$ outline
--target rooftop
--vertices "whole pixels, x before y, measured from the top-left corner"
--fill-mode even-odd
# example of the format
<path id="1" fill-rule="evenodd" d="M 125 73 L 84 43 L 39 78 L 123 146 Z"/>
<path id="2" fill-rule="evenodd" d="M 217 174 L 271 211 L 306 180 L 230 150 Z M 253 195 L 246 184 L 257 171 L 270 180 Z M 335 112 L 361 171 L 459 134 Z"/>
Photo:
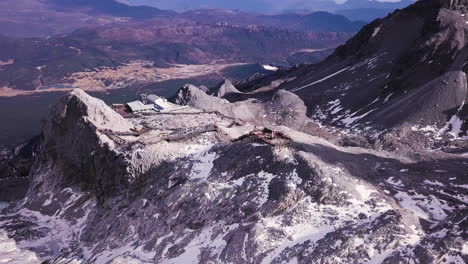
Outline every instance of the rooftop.
<path id="1" fill-rule="evenodd" d="M 154 109 L 154 105 L 152 104 L 146 105 L 144 104 L 140 101 L 135 101 L 127 103 L 127 106 L 134 112 L 145 111 L 149 110 L 153 110 Z"/>

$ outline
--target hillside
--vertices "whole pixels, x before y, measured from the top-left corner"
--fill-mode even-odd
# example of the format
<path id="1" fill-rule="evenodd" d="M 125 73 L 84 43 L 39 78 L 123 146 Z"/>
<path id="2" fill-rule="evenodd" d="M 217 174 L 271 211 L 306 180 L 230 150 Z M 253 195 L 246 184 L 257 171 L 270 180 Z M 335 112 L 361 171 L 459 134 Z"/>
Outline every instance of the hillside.
<path id="1" fill-rule="evenodd" d="M 313 13 L 306 15 L 289 14 L 285 15 L 268 15 L 221 9 L 203 9 L 185 12 L 179 14 L 173 11 L 163 10 L 146 6 L 130 6 L 111 0 L 102 0 L 98 1 L 82 0 L 77 1 L 73 0 L 5 0 L 0 3 L 0 34 L 15 38 L 34 37 L 44 37 L 69 33 L 78 28 L 99 26 L 130 21 L 138 21 L 159 18 L 170 18 L 177 21 L 182 19 L 205 24 L 228 24 L 242 26 L 254 25 L 264 27 L 274 27 L 304 32 L 327 32 L 331 31 L 338 32 L 357 32 L 365 23 L 350 21 L 343 16 L 322 12 Z"/>
<path id="2" fill-rule="evenodd" d="M 457 138 L 466 136 L 467 124 L 466 52 L 468 24 L 464 13 L 466 8 L 465 3 L 451 4 L 444 1 L 427 0 L 418 2 L 383 19 L 377 20 L 367 26 L 344 45 L 338 47 L 329 58 L 317 65 L 306 65 L 290 70 L 277 73 L 279 80 L 293 80 L 285 82 L 274 90 L 284 89 L 299 95 L 306 103 L 309 114 L 322 123 L 341 128 L 353 130 L 359 134 L 367 134 L 372 141 L 385 136 L 381 133 L 394 131 L 400 137 L 408 139 L 408 143 L 413 144 L 415 140 L 424 145 L 432 145 L 431 138 L 438 137 L 440 133 L 450 132 Z M 268 83 L 276 78 L 270 77 L 262 82 Z M 431 137 L 421 137 L 417 134 L 431 134 Z M 267 93 L 259 96 L 271 96 Z"/>
<path id="3" fill-rule="evenodd" d="M 260 14 L 237 11 L 218 9 L 202 9 L 189 11 L 182 13 L 181 17 L 195 21 L 212 24 L 223 23 L 245 26 L 252 25 L 260 25 L 281 28 L 301 32 L 358 32 L 366 23 L 359 21 L 351 21 L 344 16 L 325 12 L 313 12 L 307 15 L 290 13 L 289 14 L 269 15 Z"/>
<path id="4" fill-rule="evenodd" d="M 136 61 L 147 61 L 151 67 L 168 67 L 168 64 L 218 64 L 241 63 L 288 64 L 287 58 L 296 52 L 307 49 L 332 49 L 351 37 L 352 33 L 325 32 L 321 33 L 301 33 L 275 28 L 254 26 L 246 27 L 200 24 L 185 20 L 167 19 L 157 19 L 148 21 L 132 22 L 77 30 L 73 33 L 49 38 L 18 39 L 0 38 L 0 45 L 0 69 L 0 85 L 11 89 L 32 90 L 51 85 L 73 85 L 73 80 L 65 80 L 73 74 L 88 71 L 100 71 L 104 67 L 112 68 Z"/>

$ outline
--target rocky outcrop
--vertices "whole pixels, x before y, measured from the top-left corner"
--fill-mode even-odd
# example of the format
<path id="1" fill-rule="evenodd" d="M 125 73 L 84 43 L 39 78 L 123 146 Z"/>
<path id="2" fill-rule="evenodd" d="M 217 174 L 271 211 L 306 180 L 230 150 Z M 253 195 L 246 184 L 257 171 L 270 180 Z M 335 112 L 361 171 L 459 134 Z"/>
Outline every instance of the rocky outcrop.
<path id="1" fill-rule="evenodd" d="M 229 80 L 225 80 L 219 84 L 212 90 L 211 95 L 221 98 L 225 98 L 229 100 L 229 98 L 241 93 Z"/>
<path id="2" fill-rule="evenodd" d="M 401 138 L 413 134 L 424 147 L 437 149 L 442 145 L 452 145 L 450 138 L 460 142 L 460 152 L 467 148 L 464 139 L 468 134 L 466 79 L 468 55 L 468 19 L 463 10 L 466 6 L 466 1 L 421 0 L 404 9 L 396 11 L 384 18 L 376 20 L 366 26 L 345 44 L 337 48 L 331 56 L 317 65 L 302 65 L 274 75 L 253 80 L 247 85 L 256 89 L 251 91 L 244 83 L 237 87 L 254 95 L 260 100 L 267 100 L 276 90 L 286 90 L 298 95 L 307 107 L 307 115 L 317 122 L 339 129 L 346 129 L 364 145 L 373 145 L 377 148 L 387 144 L 379 142 L 388 133 Z M 280 85 L 265 92 L 265 85 L 276 81 L 281 81 Z M 410 149 L 415 140 L 411 139 L 398 149 Z"/>
<path id="3" fill-rule="evenodd" d="M 31 181 L 30 173 L 36 158 L 41 151 L 42 145 L 42 136 L 37 136 L 12 149 L 7 149 L 0 152 L 0 189 L 2 190 L 0 193 L 0 202 L 20 200 L 24 197 L 29 187 L 30 179 Z"/>
<path id="4" fill-rule="evenodd" d="M 218 97 L 211 96 L 197 87 L 193 85 L 188 84 L 181 88 L 175 96 L 170 100 L 174 103 L 181 105 L 185 105 L 189 106 L 206 111 L 216 111 L 224 115 L 232 117 L 233 115 L 229 101 Z"/>
<path id="5" fill-rule="evenodd" d="M 36 176 L 33 180 L 32 192 L 49 191 L 79 185 L 82 190 L 89 191 L 96 194 L 101 201 L 115 194 L 128 189 L 132 179 L 127 170 L 127 163 L 117 148 L 114 142 L 103 131 L 109 130 L 117 132 L 129 132 L 133 126 L 111 109 L 101 100 L 91 97 L 81 90 L 75 90 L 62 98 L 60 102 L 53 107 L 43 130 L 44 143 L 42 152 L 32 172 Z"/>
<path id="6" fill-rule="evenodd" d="M 201 110 L 210 112 L 213 111 L 218 112 L 228 117 L 258 125 L 277 126 L 285 126 L 302 131 L 306 130 L 311 121 L 307 116 L 307 108 L 302 100 L 296 95 L 288 91 L 280 90 L 274 93 L 267 101 L 261 102 L 251 99 L 230 102 L 225 98 L 237 99 L 235 95 L 242 95 L 230 82 L 226 82 L 218 88 L 212 96 L 207 94 L 195 86 L 191 85 L 187 85 L 180 89 L 176 96 L 171 99 L 174 103 L 190 106 Z"/>
<path id="7" fill-rule="evenodd" d="M 221 101 L 232 107 L 234 116 L 251 115 L 263 124 L 270 124 L 275 131 L 270 133 L 258 130 L 247 124 L 242 125 L 223 115 L 188 107 L 176 113 L 142 114 L 125 120 L 99 100 L 77 90 L 67 95 L 53 108 L 44 128 L 43 150 L 31 170 L 32 184 L 24 201 L 3 205 L 0 209 L 0 227 L 16 244 L 9 252 L 35 252 L 38 260 L 47 262 L 80 261 L 94 263 L 200 263 L 323 263 L 413 262 L 436 263 L 439 258 L 467 260 L 461 231 L 465 226 L 466 161 L 457 156 L 430 156 L 430 160 L 418 162 L 387 152 L 380 152 L 359 148 L 342 148 L 322 139 L 276 123 L 295 127 L 305 115 L 306 108 L 297 95 L 287 91 L 278 91 L 270 100 L 263 102 L 252 100 L 230 103 L 208 95 L 194 86 L 186 85 L 174 100 L 188 105 L 205 103 L 214 108 Z M 145 125 L 146 130 L 140 134 L 125 136 L 132 127 Z M 224 131 L 235 131 L 242 136 L 234 140 L 226 139 Z M 5 239 L 0 239 L 0 254 L 4 244 Z M 219 128 L 199 130 L 206 127 Z"/>

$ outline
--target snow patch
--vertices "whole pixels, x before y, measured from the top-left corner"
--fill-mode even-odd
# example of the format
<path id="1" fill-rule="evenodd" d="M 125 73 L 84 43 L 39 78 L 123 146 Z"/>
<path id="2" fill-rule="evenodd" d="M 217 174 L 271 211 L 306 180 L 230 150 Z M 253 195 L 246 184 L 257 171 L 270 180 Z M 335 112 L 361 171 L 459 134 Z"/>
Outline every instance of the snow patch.
<path id="1" fill-rule="evenodd" d="M 35 253 L 30 251 L 19 248 L 15 240 L 9 238 L 4 231 L 0 230 L 0 263 L 12 263 L 33 264 L 42 263 L 37 257 Z"/>
<path id="2" fill-rule="evenodd" d="M 321 79 L 314 82 L 298 88 L 295 88 L 290 91 L 295 92 L 296 92 L 300 90 L 304 89 L 313 85 L 320 83 L 329 79 L 349 69 L 351 67 L 347 67 L 345 68 L 340 70 Z"/>
<path id="3" fill-rule="evenodd" d="M 262 65 L 262 67 L 266 70 L 271 71 L 275 71 L 280 70 L 278 69 L 280 68 L 269 65 Z"/>
<path id="4" fill-rule="evenodd" d="M 194 159 L 198 160 L 198 162 L 193 165 L 192 170 L 189 177 L 191 179 L 205 179 L 209 177 L 212 169 L 214 165 L 213 162 L 217 159 L 218 155 L 214 152 L 201 152 L 194 155 Z"/>

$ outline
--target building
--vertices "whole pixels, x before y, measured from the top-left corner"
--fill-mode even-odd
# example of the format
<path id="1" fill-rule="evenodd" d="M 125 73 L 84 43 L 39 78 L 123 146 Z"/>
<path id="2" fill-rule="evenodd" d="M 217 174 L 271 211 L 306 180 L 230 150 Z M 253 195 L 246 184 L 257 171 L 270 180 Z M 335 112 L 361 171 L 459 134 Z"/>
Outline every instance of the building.
<path id="1" fill-rule="evenodd" d="M 134 113 L 147 111 L 151 111 L 154 110 L 154 105 L 152 104 L 148 104 L 146 105 L 144 104 L 140 101 L 134 101 L 126 104 L 127 107 Z"/>
<path id="2" fill-rule="evenodd" d="M 186 108 L 186 107 L 174 104 L 168 101 L 167 99 L 151 94 L 146 97 L 147 102 L 153 104 L 154 106 L 154 110 L 160 112 L 168 112 L 181 109 Z"/>

